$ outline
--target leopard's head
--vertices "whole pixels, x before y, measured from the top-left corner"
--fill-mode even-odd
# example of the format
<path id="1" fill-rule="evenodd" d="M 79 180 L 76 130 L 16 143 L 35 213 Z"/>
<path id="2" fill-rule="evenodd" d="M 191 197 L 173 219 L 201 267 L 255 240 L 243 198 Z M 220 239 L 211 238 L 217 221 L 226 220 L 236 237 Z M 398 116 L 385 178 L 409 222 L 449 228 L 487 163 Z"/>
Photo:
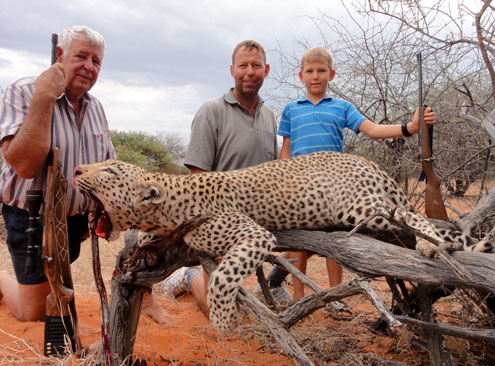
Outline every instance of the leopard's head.
<path id="1" fill-rule="evenodd" d="M 88 195 L 92 199 L 94 206 L 93 208 L 98 216 L 97 235 L 113 241 L 118 238 L 120 231 L 130 228 L 134 228 L 145 231 L 149 231 L 159 223 L 151 216 L 158 211 L 149 209 L 149 206 L 159 204 L 164 200 L 165 192 L 163 185 L 157 183 L 156 175 L 134 165 L 115 160 L 108 160 L 98 163 L 78 166 L 74 173 L 73 186 L 83 193 Z"/>

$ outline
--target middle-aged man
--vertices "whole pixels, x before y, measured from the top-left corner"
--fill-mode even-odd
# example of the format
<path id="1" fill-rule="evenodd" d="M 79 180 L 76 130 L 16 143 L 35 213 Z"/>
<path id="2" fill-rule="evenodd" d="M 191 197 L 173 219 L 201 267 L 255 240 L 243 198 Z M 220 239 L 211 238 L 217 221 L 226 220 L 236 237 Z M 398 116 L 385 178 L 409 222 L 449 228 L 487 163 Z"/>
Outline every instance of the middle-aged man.
<path id="1" fill-rule="evenodd" d="M 0 189 L 3 216 L 7 231 L 7 242 L 17 279 L 11 278 L 7 271 L 0 271 L 0 300 L 4 301 L 14 316 L 21 321 L 44 320 L 46 298 L 51 290 L 40 262 L 34 273 L 25 273 L 28 240 L 26 232 L 29 219 L 26 201 L 26 191 L 34 189 L 43 190 L 46 177 L 44 165 L 51 146 L 58 147 L 64 176 L 71 182 L 75 167 L 81 164 L 89 164 L 116 157 L 103 107 L 97 99 L 88 93 L 98 79 L 105 51 L 105 39 L 97 32 L 85 26 L 74 26 L 61 31 L 56 54 L 56 63 L 41 73 L 37 78 L 29 77 L 18 80 L 7 87 L 0 103 L 0 140 L 3 156 Z M 90 201 L 69 184 L 66 202 L 71 263 L 79 256 L 80 244 L 88 231 L 87 212 Z M 153 311 L 159 319 L 165 317 L 163 309 L 155 304 Z M 41 243 L 42 233 L 38 232 L 37 240 Z M 147 309 L 143 300 L 143 313 Z"/>
<path id="2" fill-rule="evenodd" d="M 203 104 L 198 111 L 192 123 L 191 137 L 184 164 L 194 173 L 209 171 L 226 171 L 243 168 L 269 161 L 277 158 L 276 122 L 272 111 L 264 103 L 258 93 L 269 70 L 264 49 L 258 42 L 247 40 L 238 44 L 233 52 L 230 72 L 236 85 L 227 91 L 224 95 L 208 101 Z M 205 273 L 201 274 L 197 268 L 188 268 L 184 267 L 163 282 L 162 291 L 168 296 L 175 296 L 187 289 L 191 291 L 202 311 L 209 317 L 209 309 L 207 303 L 207 287 L 209 278 Z"/>

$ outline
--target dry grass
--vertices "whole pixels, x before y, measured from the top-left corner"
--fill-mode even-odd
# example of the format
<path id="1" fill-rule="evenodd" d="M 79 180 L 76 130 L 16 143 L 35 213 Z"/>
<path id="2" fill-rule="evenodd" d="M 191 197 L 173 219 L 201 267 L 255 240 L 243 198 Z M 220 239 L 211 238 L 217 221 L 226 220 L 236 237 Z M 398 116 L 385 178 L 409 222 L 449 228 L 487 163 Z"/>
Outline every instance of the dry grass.
<path id="1" fill-rule="evenodd" d="M 85 366 L 94 365 L 97 345 L 94 345 L 85 350 L 85 354 L 82 358 L 69 354 L 62 358 L 45 357 L 43 354 L 43 345 L 38 343 L 30 342 L 14 334 L 11 334 L 2 329 L 2 325 L 0 323 L 0 334 L 4 336 L 2 339 L 9 339 L 0 345 L 0 365 L 5 366 L 35 365 L 38 366 L 60 366 L 64 365 Z M 0 222 L 0 268 L 6 270 L 14 276 L 11 260 L 5 241 L 3 222 Z M 73 277 L 80 276 L 84 283 L 88 284 L 88 293 L 91 292 L 94 283 L 91 270 L 88 271 L 87 263 L 83 262 L 73 266 Z M 13 317 L 11 321 L 16 321 Z M 84 286 L 78 288 L 84 289 Z M 74 269 L 79 268 L 79 270 Z"/>
<path id="2" fill-rule="evenodd" d="M 341 365 L 352 366 L 385 365 L 389 362 L 398 365 L 423 366 L 428 364 L 428 355 L 421 349 L 410 344 L 411 334 L 406 328 L 401 328 L 394 335 L 388 332 L 378 333 L 372 331 L 373 326 L 379 319 L 379 315 L 364 296 L 360 295 L 345 299 L 353 313 L 353 318 L 347 321 L 335 320 L 323 311 L 317 312 L 300 322 L 291 329 L 291 333 L 303 350 L 317 366 L 322 365 Z M 253 324 L 244 326 L 247 333 L 253 333 L 258 340 L 263 344 L 264 349 L 273 352 L 281 352 L 278 344 L 262 325 Z M 386 303 L 391 304 L 391 297 L 384 280 L 378 279 L 371 282 L 375 290 Z M 321 285 L 325 285 L 326 277 L 324 262 L 320 261 L 321 268 L 312 268 L 318 271 L 317 278 Z M 356 276 L 351 273 L 344 271 L 344 281 L 348 281 Z"/>

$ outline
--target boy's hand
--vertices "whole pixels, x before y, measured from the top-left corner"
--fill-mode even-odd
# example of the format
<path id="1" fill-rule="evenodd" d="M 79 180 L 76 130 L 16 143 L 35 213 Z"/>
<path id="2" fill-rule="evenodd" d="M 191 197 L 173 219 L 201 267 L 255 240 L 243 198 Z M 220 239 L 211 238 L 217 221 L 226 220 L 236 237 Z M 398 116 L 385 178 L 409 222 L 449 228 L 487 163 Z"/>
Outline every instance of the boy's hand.
<path id="1" fill-rule="evenodd" d="M 432 126 L 436 123 L 435 118 L 435 114 L 432 108 L 431 107 L 428 107 L 424 108 L 424 120 L 428 126 Z M 419 106 L 416 110 L 415 114 L 414 114 L 412 123 L 408 125 L 408 130 L 411 134 L 415 134 L 419 132 Z"/>

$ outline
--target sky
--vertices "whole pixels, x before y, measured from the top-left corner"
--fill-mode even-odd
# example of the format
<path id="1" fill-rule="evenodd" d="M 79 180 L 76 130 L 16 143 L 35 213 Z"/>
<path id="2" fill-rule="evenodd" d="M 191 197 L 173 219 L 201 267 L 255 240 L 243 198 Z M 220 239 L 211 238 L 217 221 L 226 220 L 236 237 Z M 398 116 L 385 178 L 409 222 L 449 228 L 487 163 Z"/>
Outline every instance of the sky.
<path id="1" fill-rule="evenodd" d="M 58 1 L 48 0 L 0 0 L 0 85 L 2 89 L 20 77 L 38 75 L 50 65 L 51 34 L 73 25 L 85 25 L 100 32 L 106 40 L 106 51 L 98 82 L 90 92 L 102 102 L 111 128 L 124 131 L 141 131 L 153 134 L 157 133 L 172 134 L 188 140 L 192 120 L 197 110 L 204 101 L 223 94 L 234 83 L 229 71 L 232 51 L 236 44 L 245 39 L 253 39 L 261 43 L 267 52 L 267 60 L 274 69 L 276 62 L 275 48 L 287 50 L 300 48 L 295 40 L 304 40 L 314 45 L 318 44 L 317 32 L 309 17 L 316 16 L 321 12 L 335 16 L 347 16 L 340 2 L 324 0 L 253 0 L 248 2 L 221 0 L 176 1 L 162 0 L 123 1 L 113 0 Z"/>

